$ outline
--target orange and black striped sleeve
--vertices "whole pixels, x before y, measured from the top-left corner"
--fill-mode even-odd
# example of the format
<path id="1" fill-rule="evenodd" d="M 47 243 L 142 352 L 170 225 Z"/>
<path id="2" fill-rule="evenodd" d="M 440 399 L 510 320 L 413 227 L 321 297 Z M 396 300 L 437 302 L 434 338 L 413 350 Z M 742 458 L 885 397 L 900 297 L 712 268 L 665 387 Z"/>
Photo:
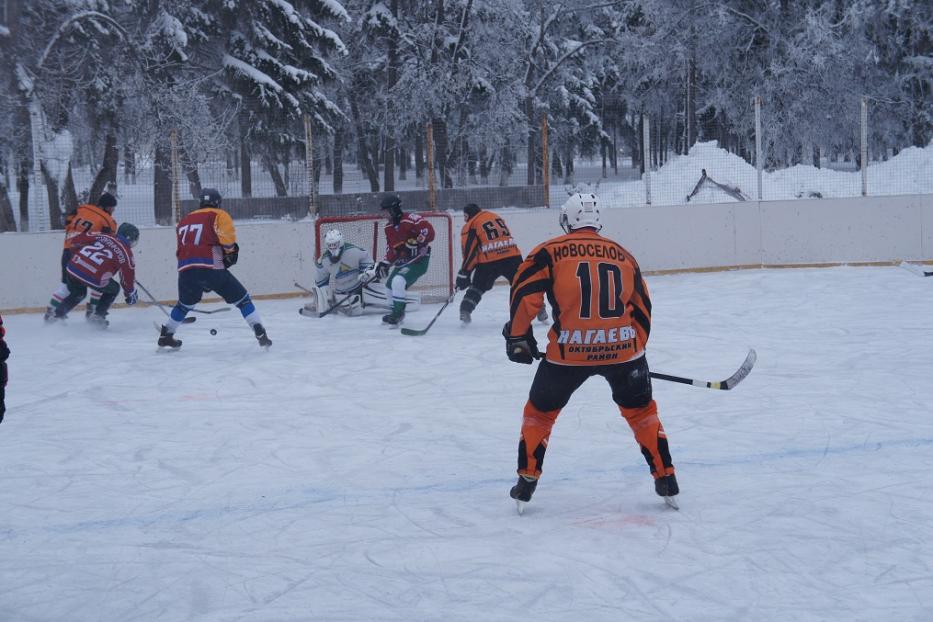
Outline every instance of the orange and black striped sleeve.
<path id="1" fill-rule="evenodd" d="M 461 244 L 463 260 L 461 270 L 468 273 L 476 267 L 480 250 L 480 240 L 474 225 L 476 217 L 469 222 L 465 223 L 461 231 Z"/>
<path id="2" fill-rule="evenodd" d="M 630 299 L 632 321 L 635 329 L 639 346 L 645 348 L 651 331 L 651 316 L 652 306 L 647 284 L 644 279 L 639 266 L 632 255 L 626 251 L 626 258 L 634 268 L 634 290 Z"/>
<path id="3" fill-rule="evenodd" d="M 553 274 L 551 257 L 543 245 L 534 249 L 519 267 L 512 284 L 510 299 L 510 336 L 521 336 L 526 334 L 531 327 L 533 321 L 544 304 L 546 294 L 553 289 Z"/>

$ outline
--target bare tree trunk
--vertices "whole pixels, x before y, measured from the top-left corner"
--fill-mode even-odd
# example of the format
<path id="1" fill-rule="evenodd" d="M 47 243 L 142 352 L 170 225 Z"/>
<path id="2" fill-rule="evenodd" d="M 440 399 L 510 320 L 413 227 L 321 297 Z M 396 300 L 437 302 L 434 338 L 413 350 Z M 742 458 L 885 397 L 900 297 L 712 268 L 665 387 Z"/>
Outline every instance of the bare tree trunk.
<path id="1" fill-rule="evenodd" d="M 407 180 L 407 173 L 409 166 L 409 160 L 407 148 L 405 142 L 400 142 L 397 151 L 397 158 L 399 178 L 400 181 Z"/>
<path id="2" fill-rule="evenodd" d="M 334 194 L 341 194 L 343 190 L 343 163 L 345 140 L 345 131 L 342 125 L 336 129 L 334 136 L 333 157 L 333 171 L 332 175 L 333 187 Z"/>
<path id="3" fill-rule="evenodd" d="M 252 196 L 251 157 L 247 136 L 247 127 L 248 121 L 245 115 L 240 115 L 239 122 L 239 136 L 240 176 L 241 197 L 247 198 Z"/>
<path id="4" fill-rule="evenodd" d="M 50 226 L 51 229 L 63 229 L 62 218 L 59 195 L 59 186 L 57 181 L 48 170 L 44 162 L 40 164 L 41 173 L 46 186 L 47 192 Z"/>
<path id="5" fill-rule="evenodd" d="M 353 120 L 355 133 L 357 140 L 358 157 L 362 170 L 369 180 L 371 192 L 379 192 L 379 184 L 378 173 L 374 167 L 369 155 L 365 134 L 360 115 L 358 106 L 355 98 L 351 96 L 350 99 L 351 115 Z"/>
<path id="6" fill-rule="evenodd" d="M 262 156 L 263 161 L 269 173 L 274 185 L 277 198 L 287 196 L 287 190 L 283 179 L 278 169 L 278 166 L 273 157 L 267 153 Z"/>
<path id="7" fill-rule="evenodd" d="M 154 215 L 157 224 L 164 225 L 171 225 L 173 217 L 172 210 L 172 176 L 171 156 L 168 148 L 163 145 L 156 145 L 155 152 L 153 170 Z"/>
<path id="8" fill-rule="evenodd" d="M 73 177 L 72 166 L 70 162 L 69 162 L 63 190 L 62 191 L 63 206 L 66 214 L 76 211 L 79 204 L 77 195 L 75 189 Z"/>
<path id="9" fill-rule="evenodd" d="M 468 148 L 467 153 L 467 171 L 470 185 L 478 185 L 477 174 L 477 154 L 474 148 Z"/>
<path id="10" fill-rule="evenodd" d="M 479 149 L 479 173 L 481 182 L 485 185 L 488 184 L 488 180 L 490 169 L 492 164 L 489 159 L 487 147 L 484 142 Z"/>
<path id="11" fill-rule="evenodd" d="M 571 185 L 573 184 L 574 172 L 574 164 L 573 160 L 574 156 L 574 149 L 572 144 L 567 144 L 566 151 L 564 157 L 565 172 L 564 183 Z"/>
<path id="12" fill-rule="evenodd" d="M 116 184 L 119 153 L 117 147 L 117 140 L 116 133 L 112 130 L 107 132 L 105 139 L 103 161 L 100 169 L 93 180 L 89 193 L 89 203 L 96 203 L 97 200 L 104 191 L 108 183 Z"/>
<path id="13" fill-rule="evenodd" d="M 434 118 L 432 122 L 435 152 L 435 165 L 438 173 L 442 188 L 453 188 L 453 182 L 448 170 L 449 164 L 449 146 L 446 120 L 442 118 Z"/>
<path id="14" fill-rule="evenodd" d="M 417 180 L 422 180 L 424 177 L 425 162 L 424 149 L 424 138 L 420 124 L 416 129 L 415 134 L 415 151 L 414 155 L 415 165 L 415 174 Z"/>
<path id="15" fill-rule="evenodd" d="M 13 212 L 12 205 L 10 201 L 6 179 L 0 179 L 0 232 L 9 232 L 16 231 L 15 217 Z"/>
<path id="16" fill-rule="evenodd" d="M 506 142 L 501 149 L 499 168 L 500 169 L 499 186 L 507 186 L 510 177 L 513 171 L 513 167 L 514 157 L 510 143 L 507 139 Z"/>
<path id="17" fill-rule="evenodd" d="M 607 178 L 607 157 L 608 153 L 607 142 L 605 139 L 600 139 L 601 168 L 601 176 L 603 179 Z"/>
<path id="18" fill-rule="evenodd" d="M 526 185 L 535 185 L 535 166 L 537 147 L 537 129 L 534 118 L 533 101 L 532 96 L 527 96 L 524 103 L 527 126 L 527 162 Z"/>
<path id="19" fill-rule="evenodd" d="M 30 177 L 30 171 L 31 165 L 30 161 L 24 158 L 20 161 L 20 165 L 17 174 L 17 188 L 19 195 L 20 231 L 29 231 L 29 213 L 28 209 L 29 203 Z"/>
<path id="20" fill-rule="evenodd" d="M 124 148 L 124 184 L 136 184 L 136 165 L 135 152 L 127 144 Z"/>

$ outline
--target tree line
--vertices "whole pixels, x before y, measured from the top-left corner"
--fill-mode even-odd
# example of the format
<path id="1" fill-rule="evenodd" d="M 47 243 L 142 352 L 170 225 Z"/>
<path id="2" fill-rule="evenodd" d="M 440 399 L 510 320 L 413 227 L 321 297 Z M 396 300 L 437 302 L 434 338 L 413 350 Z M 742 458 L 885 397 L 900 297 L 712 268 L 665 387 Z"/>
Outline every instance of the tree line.
<path id="1" fill-rule="evenodd" d="M 13 229 L 12 189 L 18 194 L 21 221 L 28 224 L 29 193 L 45 193 L 53 228 L 81 200 L 94 200 L 106 187 L 131 182 L 138 169 L 151 166 L 156 220 L 170 223 L 173 149 L 190 195 L 200 191 L 199 167 L 219 159 L 238 177 L 242 196 L 253 195 L 251 162 L 259 162 L 280 197 L 289 193 L 289 163 L 305 159 L 305 117 L 313 126 L 315 170 L 330 173 L 334 192 L 343 192 L 343 166 L 358 166 L 372 191 L 394 190 L 397 181 L 426 175 L 426 124 L 432 126 L 434 167 L 439 188 L 475 183 L 542 183 L 541 117 L 549 119 L 548 158 L 552 176 L 572 182 L 575 159 L 602 158 L 603 167 L 618 167 L 620 151 L 630 156 L 634 166 L 658 165 L 701 140 L 711 140 L 751 161 L 754 155 L 753 97 L 762 98 L 766 166 L 779 167 L 857 152 L 859 99 L 868 97 L 872 111 L 872 143 L 879 152 L 929 144 L 933 134 L 933 4 L 925 0 L 376 0 L 0 0 L 0 61 L 6 86 L 0 102 L 0 231 Z M 75 188 L 73 170 L 80 165 L 94 172 L 90 188 Z M 513 179 L 519 161 L 527 163 L 522 179 Z M 647 117 L 651 131 L 646 145 L 642 123 Z"/>

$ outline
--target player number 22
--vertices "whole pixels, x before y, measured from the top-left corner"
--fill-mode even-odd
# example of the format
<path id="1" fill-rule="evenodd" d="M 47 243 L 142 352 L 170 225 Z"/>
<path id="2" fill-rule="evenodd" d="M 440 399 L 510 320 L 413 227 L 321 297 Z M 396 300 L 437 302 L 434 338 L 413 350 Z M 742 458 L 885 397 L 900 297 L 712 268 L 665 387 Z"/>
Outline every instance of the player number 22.
<path id="1" fill-rule="evenodd" d="M 616 264 L 602 263 L 597 263 L 597 277 L 599 317 L 605 319 L 622 317 L 624 313 L 624 304 L 620 298 L 623 290 L 621 269 Z M 581 292 L 580 319 L 587 319 L 591 318 L 592 290 L 591 264 L 587 262 L 579 262 L 576 274 L 580 284 Z"/>
<path id="2" fill-rule="evenodd" d="M 203 224 L 191 224 L 179 227 L 178 232 L 182 246 L 188 243 L 186 239 L 189 229 L 194 235 L 193 243 L 195 246 L 199 245 L 203 229 Z"/>

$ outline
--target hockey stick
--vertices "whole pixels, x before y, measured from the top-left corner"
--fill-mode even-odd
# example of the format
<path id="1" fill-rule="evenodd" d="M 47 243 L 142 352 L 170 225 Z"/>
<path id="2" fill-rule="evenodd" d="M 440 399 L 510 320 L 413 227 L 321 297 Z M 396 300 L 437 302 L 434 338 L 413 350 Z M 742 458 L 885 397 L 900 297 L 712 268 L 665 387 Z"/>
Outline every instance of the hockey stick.
<path id="1" fill-rule="evenodd" d="M 654 372 L 648 372 L 651 378 L 685 384 L 689 384 L 697 387 L 714 389 L 719 390 L 729 390 L 733 388 L 749 375 L 757 359 L 757 355 L 755 349 L 750 349 L 748 354 L 745 360 L 737 370 L 728 378 L 722 381 L 717 382 L 700 380 Z M 534 358 L 544 358 L 545 354 L 539 353 Z"/>
<path id="2" fill-rule="evenodd" d="M 445 302 L 425 328 L 419 330 L 402 327 L 400 332 L 404 335 L 411 336 L 421 336 L 427 333 L 428 331 L 433 325 L 441 314 L 454 299 L 458 290 L 455 289 L 454 291 Z"/>
<path id="3" fill-rule="evenodd" d="M 212 314 L 226 312 L 231 310 L 231 307 L 228 306 L 210 310 L 196 309 L 192 308 L 189 312 L 204 314 Z M 157 302 L 148 290 L 137 280 L 136 283 L 149 297 L 153 303 L 162 307 L 165 306 Z M 189 321 L 184 323 L 190 323 Z"/>
<path id="4" fill-rule="evenodd" d="M 146 295 L 149 299 L 151 304 L 157 306 L 167 317 L 171 317 L 170 313 L 163 304 L 159 303 L 149 291 L 137 280 L 135 283 Z M 195 322 L 197 318 L 193 317 L 186 317 L 182 322 L 188 324 Z"/>
<path id="5" fill-rule="evenodd" d="M 713 382 L 693 379 L 654 372 L 648 373 L 652 378 L 674 382 L 693 385 L 698 387 L 722 390 L 729 390 L 733 388 L 743 380 L 751 371 L 757 359 L 757 355 L 755 349 L 750 349 L 748 354 L 745 360 L 737 370 L 728 378 L 719 382 Z"/>
<path id="6" fill-rule="evenodd" d="M 928 277 L 933 276 L 933 271 L 924 271 L 922 267 L 914 264 L 910 264 L 906 262 L 901 262 L 899 266 L 921 277 Z"/>
<path id="7" fill-rule="evenodd" d="M 295 287 L 310 295 L 313 291 L 309 289 L 296 282 L 293 283 Z"/>

